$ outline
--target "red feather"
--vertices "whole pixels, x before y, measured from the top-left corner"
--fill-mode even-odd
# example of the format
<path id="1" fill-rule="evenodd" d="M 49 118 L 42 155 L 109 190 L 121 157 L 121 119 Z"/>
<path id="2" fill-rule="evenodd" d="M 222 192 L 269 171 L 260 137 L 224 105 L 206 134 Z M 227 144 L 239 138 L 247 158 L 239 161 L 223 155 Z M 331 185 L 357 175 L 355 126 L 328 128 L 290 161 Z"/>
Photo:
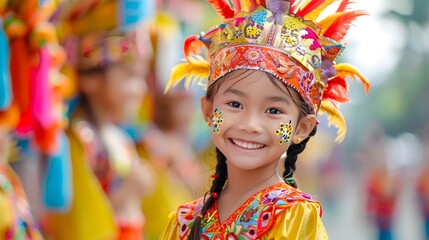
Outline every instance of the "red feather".
<path id="1" fill-rule="evenodd" d="M 205 46 L 204 43 L 199 40 L 197 35 L 192 35 L 188 37 L 187 37 L 184 42 L 184 54 L 187 60 L 190 56 L 192 55 L 190 54 L 195 54 L 198 52 Z"/>
<path id="2" fill-rule="evenodd" d="M 323 3 L 326 1 L 324 0 L 315 0 L 310 2 L 304 7 L 296 12 L 295 15 L 300 17 L 304 17 L 306 15 L 311 12 L 318 7 Z"/>
<path id="3" fill-rule="evenodd" d="M 348 6 L 352 3 L 354 2 L 351 0 L 342 0 L 337 10 L 337 12 L 342 12 L 346 10 L 347 10 Z"/>
<path id="4" fill-rule="evenodd" d="M 232 18 L 234 15 L 234 11 L 229 5 L 229 3 L 228 3 L 223 0 L 209 0 L 207 1 L 211 4 L 215 11 L 225 19 Z"/>
<path id="5" fill-rule="evenodd" d="M 329 87 L 324 91 L 323 96 L 323 100 L 329 100 L 341 103 L 344 103 L 349 101 L 349 98 L 346 97 L 347 93 L 342 87 L 337 85 L 338 86 L 333 86 Z"/>
<path id="6" fill-rule="evenodd" d="M 331 86 L 334 85 L 339 85 L 341 86 L 348 91 L 349 87 L 349 85 L 346 78 L 338 76 L 336 76 L 332 78 L 328 81 L 328 86 L 331 85 Z"/>
<path id="7" fill-rule="evenodd" d="M 340 77 L 336 76 L 328 81 L 328 84 L 326 88 L 323 93 L 323 100 L 327 100 L 328 99 L 336 101 L 342 103 L 349 101 L 347 97 L 348 89 L 348 84 L 345 78 Z"/>
<path id="8" fill-rule="evenodd" d="M 329 100 L 341 103 L 345 103 L 349 101 L 349 97 L 348 99 L 342 92 L 335 89 L 331 89 L 329 90 L 324 92 L 323 96 L 323 100 L 325 100 L 329 99 Z"/>
<path id="9" fill-rule="evenodd" d="M 341 41 L 345 36 L 350 27 L 352 22 L 361 16 L 367 15 L 367 13 L 363 11 L 357 10 L 353 10 L 355 11 L 344 12 L 337 18 L 336 18 L 323 35 L 326 37 L 331 39 L 335 41 Z"/>

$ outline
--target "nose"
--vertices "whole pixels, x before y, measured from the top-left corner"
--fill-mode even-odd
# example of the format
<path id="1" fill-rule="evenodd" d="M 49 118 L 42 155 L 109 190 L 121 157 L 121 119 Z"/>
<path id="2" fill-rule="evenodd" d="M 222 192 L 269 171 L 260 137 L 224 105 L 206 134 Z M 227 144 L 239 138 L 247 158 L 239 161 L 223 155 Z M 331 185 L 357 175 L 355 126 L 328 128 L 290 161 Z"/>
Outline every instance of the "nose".
<path id="1" fill-rule="evenodd" d="M 238 126 L 240 130 L 245 132 L 252 133 L 261 133 L 263 128 L 262 125 L 263 125 L 263 121 L 262 114 L 256 111 L 252 110 L 249 110 L 244 112 L 243 118 L 239 120 Z"/>

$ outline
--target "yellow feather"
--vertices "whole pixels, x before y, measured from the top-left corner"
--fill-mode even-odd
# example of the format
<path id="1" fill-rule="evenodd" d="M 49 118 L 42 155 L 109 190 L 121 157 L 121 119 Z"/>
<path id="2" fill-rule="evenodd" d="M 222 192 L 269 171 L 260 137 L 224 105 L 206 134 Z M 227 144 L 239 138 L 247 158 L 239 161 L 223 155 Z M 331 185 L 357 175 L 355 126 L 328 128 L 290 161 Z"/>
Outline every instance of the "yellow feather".
<path id="1" fill-rule="evenodd" d="M 304 15 L 305 19 L 309 20 L 316 21 L 316 20 L 324 10 L 328 7 L 333 3 L 339 0 L 326 0 L 325 2 L 321 4 L 321 5 L 305 16 Z"/>
<path id="2" fill-rule="evenodd" d="M 333 125 L 334 126 L 338 129 L 337 132 L 337 136 L 335 140 L 335 142 L 339 143 L 343 141 L 345 137 L 347 130 L 346 122 L 345 121 L 344 117 L 337 107 L 331 101 L 324 100 L 321 104 L 319 111 L 319 115 L 320 113 L 322 115 L 326 113 L 328 118 L 329 126 Z"/>
<path id="3" fill-rule="evenodd" d="M 344 78 L 346 77 L 350 77 L 357 81 L 357 77 L 359 79 L 364 87 L 364 88 L 367 95 L 370 89 L 370 84 L 367 78 L 356 68 L 350 64 L 346 63 L 338 63 L 340 64 L 335 64 L 334 67 L 336 69 L 337 73 L 337 75 Z"/>
<path id="4" fill-rule="evenodd" d="M 332 24 L 337 18 L 346 13 L 344 12 L 338 12 L 331 14 L 327 16 L 317 23 L 317 24 L 321 29 L 321 34 L 323 35 L 326 31 Z"/>
<path id="5" fill-rule="evenodd" d="M 295 8 L 295 13 L 299 10 L 300 10 L 306 6 L 310 1 L 311 0 L 295 0 L 295 2 L 293 4 Z"/>
<path id="6" fill-rule="evenodd" d="M 175 86 L 184 80 L 185 80 L 185 85 L 186 89 L 189 89 L 189 86 L 195 84 L 202 85 L 204 80 L 208 77 L 209 73 L 209 68 L 210 66 L 207 60 L 206 60 L 200 56 L 193 57 L 188 57 L 187 62 L 178 64 L 173 68 L 171 73 L 170 78 L 165 88 L 164 93 L 168 92 L 170 88 Z"/>
<path id="7" fill-rule="evenodd" d="M 239 0 L 241 8 L 241 11 L 248 12 L 252 11 L 252 5 L 250 1 L 251 0 Z"/>

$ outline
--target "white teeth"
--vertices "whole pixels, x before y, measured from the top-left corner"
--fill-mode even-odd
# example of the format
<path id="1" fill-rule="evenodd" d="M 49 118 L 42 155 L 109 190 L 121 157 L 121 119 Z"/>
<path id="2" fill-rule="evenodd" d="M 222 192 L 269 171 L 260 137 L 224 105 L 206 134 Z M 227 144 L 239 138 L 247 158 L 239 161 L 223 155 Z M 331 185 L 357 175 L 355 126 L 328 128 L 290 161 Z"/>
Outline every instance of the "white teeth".
<path id="1" fill-rule="evenodd" d="M 246 142 L 234 139 L 232 140 L 234 144 L 240 147 L 247 149 L 258 149 L 263 147 L 265 145 L 254 143 Z"/>

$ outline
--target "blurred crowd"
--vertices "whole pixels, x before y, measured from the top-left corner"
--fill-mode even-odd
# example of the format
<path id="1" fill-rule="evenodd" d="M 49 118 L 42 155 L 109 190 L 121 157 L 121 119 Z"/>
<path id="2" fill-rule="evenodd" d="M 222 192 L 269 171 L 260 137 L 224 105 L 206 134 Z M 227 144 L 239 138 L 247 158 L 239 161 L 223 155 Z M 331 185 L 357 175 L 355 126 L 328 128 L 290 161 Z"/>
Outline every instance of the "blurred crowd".
<path id="1" fill-rule="evenodd" d="M 199 114 L 199 100 L 180 87 L 164 95 L 164 87 L 172 67 L 179 62 L 182 55 L 180 43 L 187 33 L 211 26 L 213 20 L 205 12 L 206 4 L 196 0 L 121 0 L 0 0 L 0 239 L 68 239 L 72 240 L 119 239 L 158 239 L 169 215 L 178 205 L 203 195 L 209 185 L 214 162 L 212 147 L 198 118 Z M 404 134 L 395 139 L 387 136 L 379 124 L 369 125 L 362 137 L 359 151 L 353 154 L 325 139 L 323 130 L 308 146 L 308 151 L 300 158 L 297 176 L 301 188 L 314 193 L 324 207 L 327 230 L 334 229 L 339 219 L 329 216 L 340 216 L 342 196 L 352 180 L 362 204 L 366 223 L 373 228 L 374 234 L 364 235 L 374 239 L 399 239 L 395 234 L 395 219 L 400 218 L 400 198 L 405 192 L 413 194 L 412 203 L 418 213 L 415 218 L 420 236 L 429 239 L 429 123 L 419 135 Z"/>

